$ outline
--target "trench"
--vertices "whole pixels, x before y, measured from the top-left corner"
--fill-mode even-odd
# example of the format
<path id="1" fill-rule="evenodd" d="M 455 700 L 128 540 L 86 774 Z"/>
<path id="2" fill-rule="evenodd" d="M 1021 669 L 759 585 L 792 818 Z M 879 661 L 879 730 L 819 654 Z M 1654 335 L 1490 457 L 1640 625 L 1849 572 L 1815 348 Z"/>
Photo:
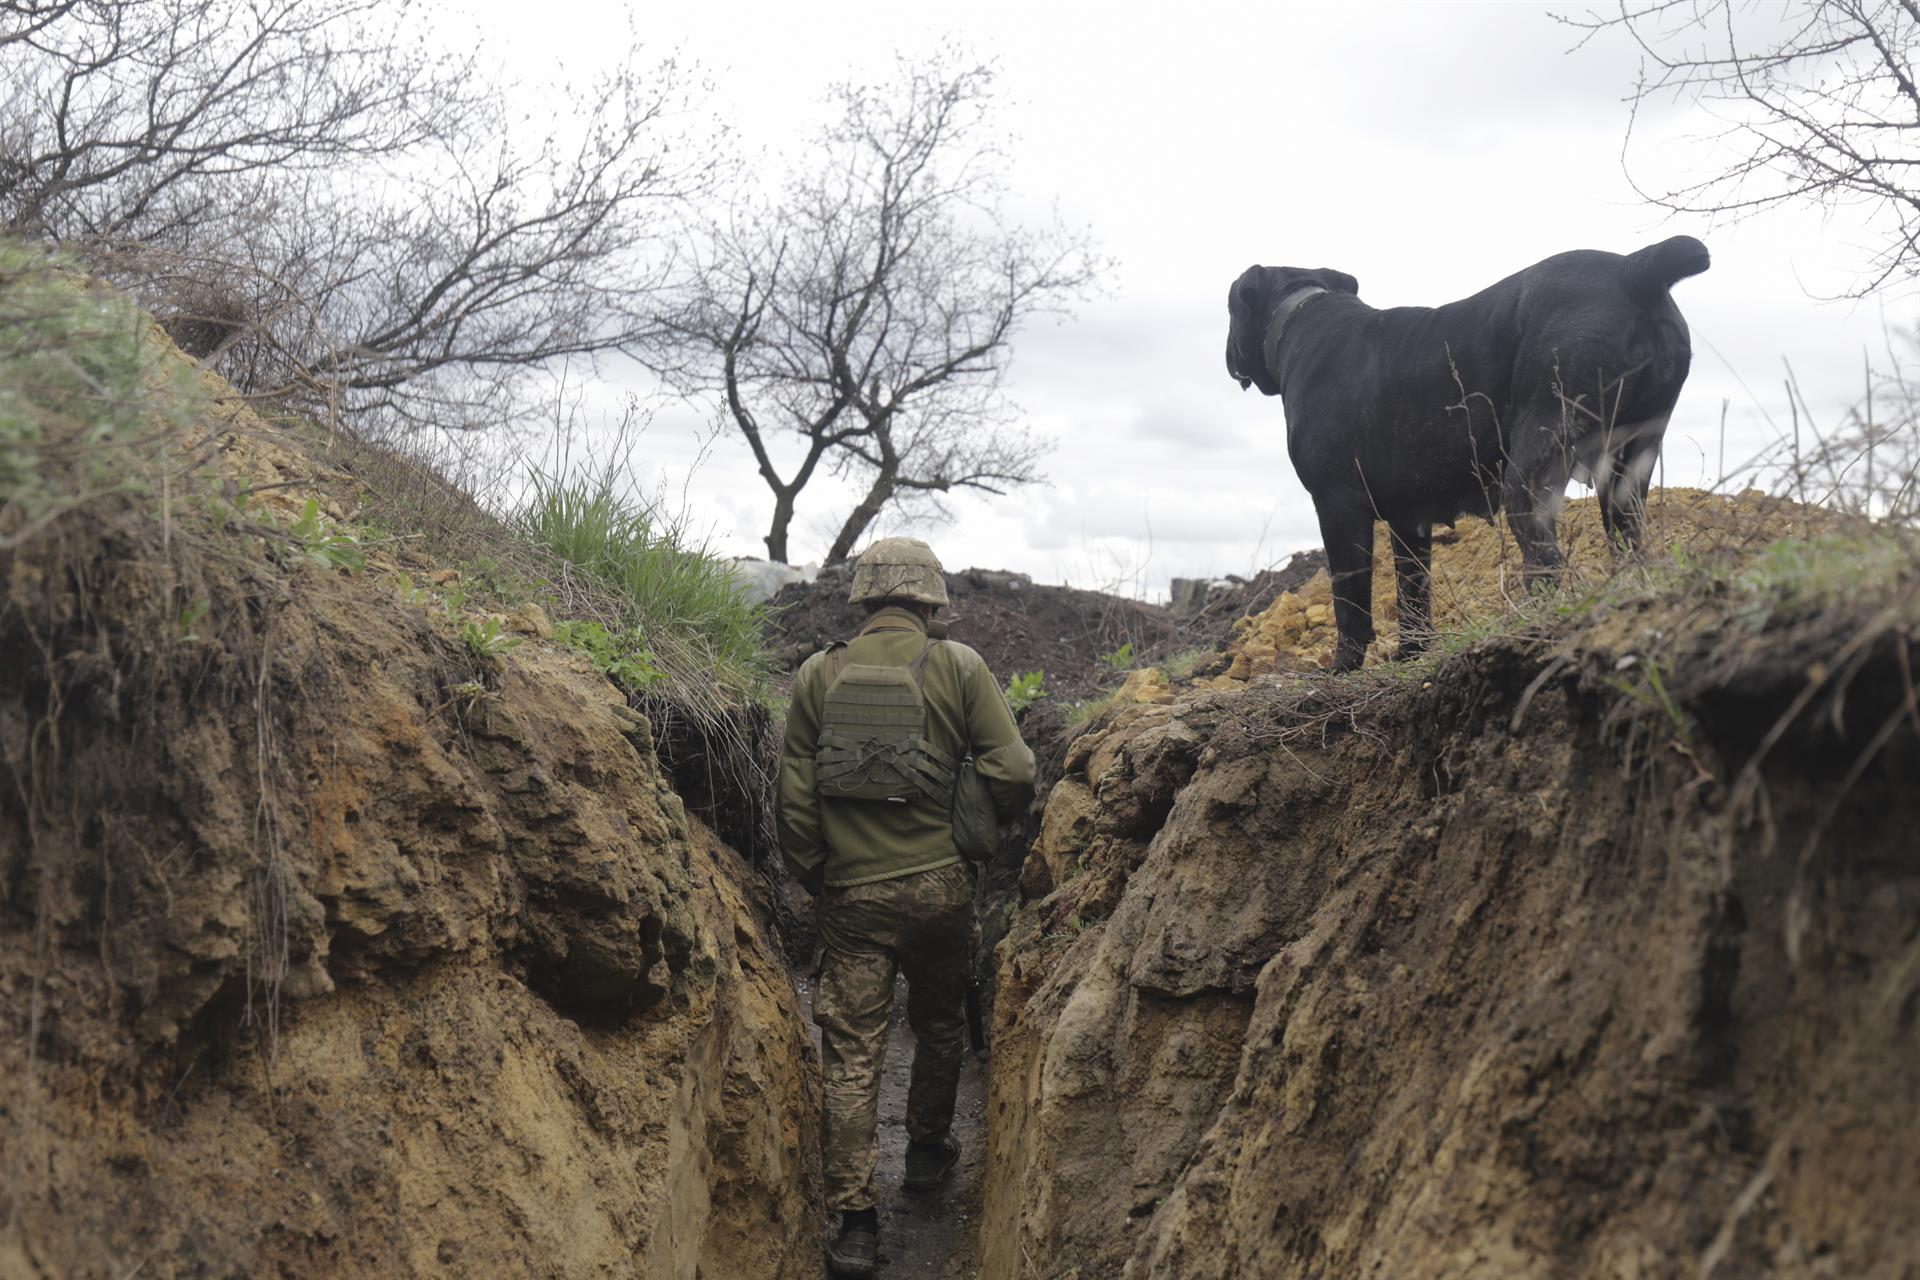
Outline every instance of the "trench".
<path id="1" fill-rule="evenodd" d="M 961 1074 L 952 1131 L 962 1146 L 961 1160 L 951 1179 L 933 1192 L 909 1195 L 901 1187 L 907 1139 L 903 1123 L 915 1040 L 906 1020 L 906 981 L 896 978 L 892 1015 L 881 1085 L 877 1132 L 879 1155 L 875 1179 L 880 1214 L 882 1275 L 890 1277 L 921 1277 L 930 1280 L 971 1280 L 979 1274 L 979 1233 L 986 1167 L 986 1054 L 969 1050 Z M 821 1035 L 812 1018 L 813 980 L 808 972 L 797 970 L 792 975 L 811 1042 L 817 1055 Z M 837 1229 L 837 1218 L 828 1214 L 827 1232 Z"/>

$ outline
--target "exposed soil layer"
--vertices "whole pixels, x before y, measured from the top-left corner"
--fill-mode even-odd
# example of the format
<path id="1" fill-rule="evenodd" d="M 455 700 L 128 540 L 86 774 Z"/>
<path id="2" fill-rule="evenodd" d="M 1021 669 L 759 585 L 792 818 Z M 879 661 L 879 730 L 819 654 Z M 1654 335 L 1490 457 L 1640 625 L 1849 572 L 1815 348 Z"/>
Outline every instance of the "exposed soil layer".
<path id="1" fill-rule="evenodd" d="M 183 501 L 169 524 L 136 499 L 0 554 L 0 1275 L 816 1275 L 819 1267 L 818 1076 L 753 872 L 687 814 L 654 755 L 651 724 L 578 657 L 526 632 L 518 648 L 484 657 L 389 578 L 264 557 L 258 539 L 208 522 Z M 282 441 L 288 468 L 316 471 Z M 259 458 L 233 465 L 258 480 Z"/>
<path id="2" fill-rule="evenodd" d="M 1022 878 L 1025 899 L 1001 948 L 989 1097 L 990 1161 L 981 1248 L 983 1276 L 1910 1276 L 1920 1258 L 1920 892 L 1913 832 L 1920 743 L 1911 672 L 1920 662 L 1920 575 L 1910 560 L 1898 574 L 1850 589 L 1764 598 L 1729 575 L 1611 600 L 1555 627 L 1529 627 L 1444 660 L 1345 677 L 1279 674 L 1172 704 L 1119 707 L 1073 741 Z"/>

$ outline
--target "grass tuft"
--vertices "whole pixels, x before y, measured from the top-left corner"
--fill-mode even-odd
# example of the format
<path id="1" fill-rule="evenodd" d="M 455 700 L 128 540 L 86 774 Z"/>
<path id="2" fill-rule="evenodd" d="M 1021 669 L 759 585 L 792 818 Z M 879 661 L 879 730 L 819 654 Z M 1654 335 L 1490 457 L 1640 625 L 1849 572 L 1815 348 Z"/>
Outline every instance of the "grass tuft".
<path id="1" fill-rule="evenodd" d="M 701 679 L 752 695 L 764 696 L 769 670 L 764 644 L 763 609 L 744 600 L 728 563 L 691 540 L 683 526 L 661 517 L 654 505 L 629 498 L 626 469 L 613 459 L 573 474 L 532 468 L 527 499 L 511 521 L 531 544 L 548 552 L 611 592 L 620 607 L 616 625 L 595 638 L 609 653 L 601 669 L 612 671 L 618 662 L 659 674 L 658 657 L 667 652 L 699 671 Z"/>

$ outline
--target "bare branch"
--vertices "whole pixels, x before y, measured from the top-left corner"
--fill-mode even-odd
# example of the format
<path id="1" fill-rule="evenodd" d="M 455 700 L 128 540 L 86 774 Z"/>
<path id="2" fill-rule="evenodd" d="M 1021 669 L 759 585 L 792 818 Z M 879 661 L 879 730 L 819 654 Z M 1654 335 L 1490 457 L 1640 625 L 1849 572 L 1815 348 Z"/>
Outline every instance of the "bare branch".
<path id="1" fill-rule="evenodd" d="M 1859 208 L 1883 238 L 1849 296 L 1864 296 L 1893 279 L 1920 275 L 1920 192 L 1910 179 L 1920 160 L 1920 95 L 1911 61 L 1920 37 L 1920 4 L 1913 0 L 1791 0 L 1779 6 L 1755 6 L 1727 0 L 1621 0 L 1616 14 L 1555 15 L 1582 34 L 1576 49 L 1606 30 L 1626 33 L 1646 60 L 1633 92 L 1623 162 L 1629 160 L 1637 125 L 1647 104 L 1668 99 L 1690 103 L 1719 127 L 1705 142 L 1721 156 L 1701 177 L 1672 187 L 1646 188 L 1627 165 L 1629 179 L 1643 196 L 1674 213 L 1738 217 L 1801 201 Z"/>
<path id="2" fill-rule="evenodd" d="M 920 65 L 902 61 L 896 84 L 884 88 L 844 85 L 835 90 L 840 115 L 774 201 L 743 200 L 704 236 L 667 323 L 682 361 L 677 385 L 721 399 L 775 498 L 768 553 L 784 561 L 798 494 L 822 464 L 866 486 L 828 551 L 829 561 L 844 559 L 885 509 L 966 489 L 999 493 L 1036 480 L 1043 446 L 1018 424 L 1002 390 L 1014 338 L 1033 315 L 1062 311 L 1093 287 L 1105 268 L 1082 233 L 1007 225 L 998 212 L 1004 153 L 991 129 L 992 70 L 945 50 Z M 773 468 L 761 431 L 766 422 L 806 443 L 803 462 L 790 478 Z"/>

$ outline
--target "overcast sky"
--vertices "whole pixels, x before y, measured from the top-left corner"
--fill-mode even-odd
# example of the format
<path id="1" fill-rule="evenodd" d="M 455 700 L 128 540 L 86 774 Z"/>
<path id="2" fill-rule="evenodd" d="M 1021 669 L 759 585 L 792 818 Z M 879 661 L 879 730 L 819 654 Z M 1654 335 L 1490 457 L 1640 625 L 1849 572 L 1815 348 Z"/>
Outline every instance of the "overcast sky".
<path id="1" fill-rule="evenodd" d="M 746 146 L 777 159 L 820 124 L 824 88 L 839 76 L 884 74 L 893 57 L 951 35 L 998 62 L 1003 120 L 1018 133 L 1011 187 L 1021 201 L 1087 228 L 1118 264 L 1107 292 L 1061 323 L 1044 318 L 1018 337 L 1008 388 L 1032 428 L 1056 441 L 1044 485 L 1001 500 L 961 499 L 953 525 L 905 531 L 927 536 L 949 565 L 1016 568 L 1042 579 L 1161 597 L 1170 577 L 1247 573 L 1319 541 L 1313 511 L 1286 458 L 1281 404 L 1230 381 L 1223 367 L 1227 286 L 1250 263 L 1337 267 L 1358 277 L 1364 301 L 1380 306 L 1449 302 L 1554 252 L 1581 247 L 1625 252 L 1684 230 L 1709 244 L 1714 267 L 1674 289 L 1694 334 L 1694 371 L 1666 437 L 1665 483 L 1710 485 L 1717 476 L 1722 399 L 1729 402 L 1725 448 L 1729 468 L 1761 447 L 1784 418 L 1783 359 L 1791 361 L 1816 412 L 1831 420 L 1859 393 L 1863 348 L 1884 359 L 1883 321 L 1908 321 L 1894 304 L 1817 302 L 1850 286 L 1865 255 L 1859 230 L 1806 212 L 1771 214 L 1735 226 L 1664 217 L 1636 197 L 1620 165 L 1636 52 L 1617 36 L 1569 53 L 1578 36 L 1549 15 L 1572 6 L 1519 3 L 1086 5 L 986 2 L 955 8 L 824 2 L 653 6 L 634 19 L 649 47 L 697 62 L 713 86 L 708 103 Z M 707 416 L 669 404 L 658 409 L 640 452 L 729 553 L 759 554 L 772 501 L 738 443 L 711 435 Z M 477 9 L 492 52 L 529 78 L 560 58 L 578 66 L 628 38 L 625 5 L 551 0 Z M 821 480 L 802 495 L 794 559 L 817 558 L 851 500 Z M 1634 154 L 1646 172 L 1711 164 L 1711 150 L 1678 141 Z M 604 414 L 632 380 L 612 375 L 585 398 L 587 413 Z M 1662 136 L 1703 132 L 1708 120 L 1657 120 Z"/>

